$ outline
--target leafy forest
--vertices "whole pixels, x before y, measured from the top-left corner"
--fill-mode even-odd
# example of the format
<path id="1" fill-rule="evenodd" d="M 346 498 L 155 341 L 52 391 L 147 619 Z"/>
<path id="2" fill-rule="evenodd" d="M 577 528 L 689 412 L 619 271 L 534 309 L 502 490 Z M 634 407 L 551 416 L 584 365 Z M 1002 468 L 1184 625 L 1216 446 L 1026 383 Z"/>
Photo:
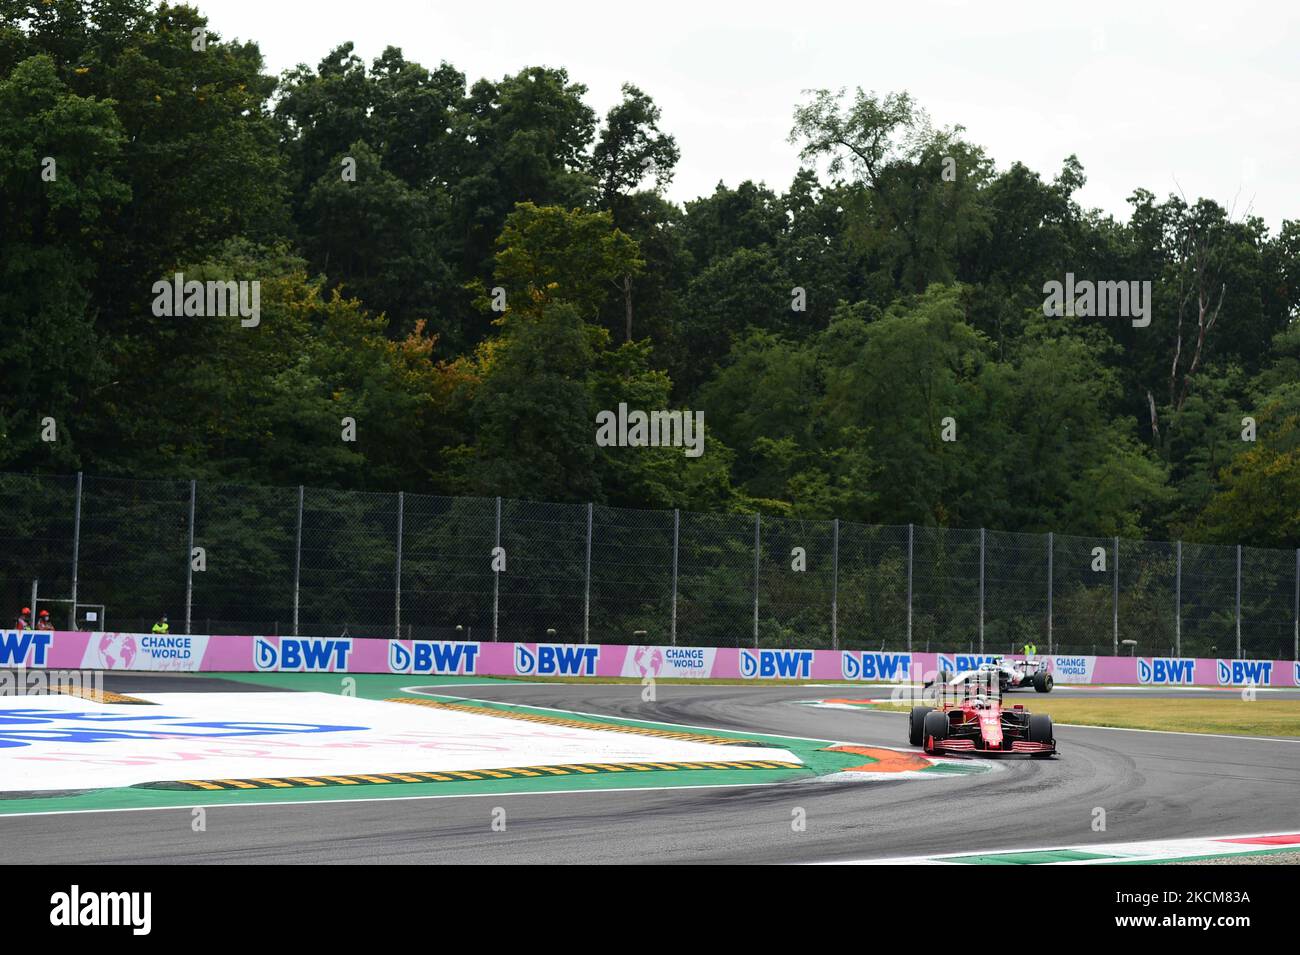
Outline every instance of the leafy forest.
<path id="1" fill-rule="evenodd" d="M 231 42 L 196 9 L 136 0 L 0 0 L 0 471 L 142 477 L 509 498 L 894 523 L 1300 547 L 1300 221 L 1276 229 L 1241 207 L 1133 186 L 1127 222 L 1079 205 L 1086 168 L 1063 143 L 1060 169 L 1046 174 L 986 152 L 959 127 L 938 128 L 904 91 L 811 91 L 785 108 L 805 166 L 790 183 L 720 182 L 712 193 L 678 205 L 664 197 L 681 152 L 650 91 L 630 83 L 604 116 L 590 108 L 581 75 L 536 65 L 500 78 L 468 77 L 450 63 L 416 64 L 394 45 L 368 63 L 344 42 L 315 64 L 268 76 L 255 41 Z M 703 411 L 708 438 L 698 459 L 671 448 L 598 447 L 596 413 L 619 406 Z M 180 271 L 188 278 L 260 281 L 260 321 L 155 316 L 153 284 Z M 1095 281 L 1152 282 L 1151 322 L 1044 315 L 1044 285 L 1068 274 Z M 57 423 L 58 440 L 42 440 L 45 419 Z M 342 439 L 344 418 L 355 421 L 355 442 Z"/>

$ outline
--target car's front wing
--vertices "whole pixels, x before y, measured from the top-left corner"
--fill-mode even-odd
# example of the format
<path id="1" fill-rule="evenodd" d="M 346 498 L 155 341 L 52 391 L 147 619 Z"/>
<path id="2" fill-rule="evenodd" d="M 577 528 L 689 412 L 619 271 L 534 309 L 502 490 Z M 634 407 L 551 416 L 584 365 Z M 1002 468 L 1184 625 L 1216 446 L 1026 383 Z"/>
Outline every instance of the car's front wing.
<path id="1" fill-rule="evenodd" d="M 1010 740 L 1007 748 L 977 748 L 974 740 L 963 738 L 949 738 L 938 740 L 931 738 L 928 742 L 927 751 L 939 753 L 943 752 L 962 753 L 977 753 L 981 755 L 1005 755 L 1017 753 L 1028 754 L 1049 754 L 1057 752 L 1054 741 L 1049 743 L 1033 742 L 1022 740 Z"/>

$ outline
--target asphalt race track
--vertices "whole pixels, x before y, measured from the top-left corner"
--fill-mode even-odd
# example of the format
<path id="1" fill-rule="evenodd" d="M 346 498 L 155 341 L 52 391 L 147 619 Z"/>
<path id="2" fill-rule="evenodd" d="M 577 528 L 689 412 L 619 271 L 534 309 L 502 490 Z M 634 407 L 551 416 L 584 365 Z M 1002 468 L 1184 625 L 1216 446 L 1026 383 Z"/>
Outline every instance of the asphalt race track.
<path id="1" fill-rule="evenodd" d="M 1300 741 L 1261 740 L 1057 726 L 1061 755 L 1053 760 L 1008 759 L 983 776 L 853 783 L 819 780 L 767 786 L 407 799 L 209 807 L 206 832 L 192 832 L 189 808 L 0 817 L 0 861 L 8 863 L 507 863 L 806 862 L 1274 831 L 1296 831 L 1300 816 L 1294 793 L 1300 784 Z M 493 684 L 436 688 L 449 695 L 717 728 L 896 746 L 906 745 L 903 715 L 797 706 L 794 701 L 860 694 L 860 687 L 657 686 L 657 702 L 642 702 L 640 685 Z M 160 688 L 156 678 L 125 677 L 116 690 Z M 224 681 L 170 678 L 174 684 L 211 692 Z M 1106 809 L 1107 831 L 1093 832 L 1091 825 L 1096 807 Z M 506 832 L 491 830 L 495 807 L 506 810 Z M 806 812 L 806 831 L 793 831 L 795 810 Z M 1124 692 L 1090 688 L 1087 695 Z M 1015 696 L 1032 707 L 1033 693 Z"/>

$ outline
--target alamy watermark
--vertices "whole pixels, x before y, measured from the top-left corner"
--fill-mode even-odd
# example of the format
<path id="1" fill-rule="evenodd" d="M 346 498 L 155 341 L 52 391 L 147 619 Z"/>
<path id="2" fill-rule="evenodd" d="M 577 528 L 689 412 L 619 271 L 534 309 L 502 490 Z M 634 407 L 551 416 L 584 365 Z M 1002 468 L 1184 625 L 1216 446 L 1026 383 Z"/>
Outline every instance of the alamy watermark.
<path id="1" fill-rule="evenodd" d="M 0 697 L 42 696 L 59 693 L 92 698 L 101 697 L 104 691 L 103 671 L 94 670 L 60 670 L 18 667 L 13 669 L 0 669 Z"/>
<path id="2" fill-rule="evenodd" d="M 51 925 L 68 927 L 87 926 L 116 926 L 129 927 L 136 936 L 148 935 L 151 931 L 152 892 L 146 891 L 83 891 L 79 885 L 73 884 L 67 892 L 55 892 L 50 898 L 51 909 L 49 919 Z"/>
<path id="3" fill-rule="evenodd" d="M 629 410 L 627 403 L 620 403 L 617 411 L 603 410 L 596 414 L 596 444 L 601 447 L 684 447 L 686 457 L 697 458 L 703 454 L 705 431 L 703 411 L 655 411 Z"/>
<path id="4" fill-rule="evenodd" d="M 1076 280 L 1073 272 L 1065 275 L 1065 282 L 1049 281 L 1044 284 L 1042 290 L 1047 296 L 1043 304 L 1043 314 L 1048 317 L 1068 317 L 1131 318 L 1133 327 L 1146 327 L 1151 323 L 1152 281 L 1108 281 Z"/>
<path id="5" fill-rule="evenodd" d="M 246 328 L 257 327 L 260 323 L 260 281 L 185 280 L 183 273 L 177 272 L 171 280 L 162 279 L 154 283 L 152 290 L 155 296 L 152 306 L 154 317 L 222 317 L 239 315 L 241 326 Z"/>

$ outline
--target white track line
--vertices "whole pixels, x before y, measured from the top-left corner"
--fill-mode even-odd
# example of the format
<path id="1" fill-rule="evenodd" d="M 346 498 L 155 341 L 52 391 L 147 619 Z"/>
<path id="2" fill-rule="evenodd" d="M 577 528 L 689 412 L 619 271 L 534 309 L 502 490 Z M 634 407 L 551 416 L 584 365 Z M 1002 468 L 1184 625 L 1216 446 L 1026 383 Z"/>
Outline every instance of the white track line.
<path id="1" fill-rule="evenodd" d="M 912 864 L 951 864 L 947 860 L 977 856 L 995 856 L 1071 851 L 1103 856 L 1105 858 L 1043 863 L 1037 865 L 1095 865 L 1129 863 L 1171 862 L 1186 858 L 1249 855 L 1279 851 L 1300 851 L 1300 844 L 1251 844 L 1231 843 L 1226 840 L 1253 839 L 1294 835 L 1296 830 L 1207 837 L 1199 836 L 1112 843 L 1100 843 L 978 850 L 911 856 L 896 856 L 829 862 L 820 864 L 883 865 Z"/>
<path id="2" fill-rule="evenodd" d="M 1203 738 L 1264 742 L 1287 743 L 1295 744 L 1300 743 L 1300 738 L 1280 738 L 1225 734 L 1216 734 L 1181 731 L 1163 731 L 1147 729 L 1116 727 L 1108 727 L 1085 724 L 1077 724 L 1059 723 L 1060 726 L 1079 729 L 1116 731 L 1123 732 L 1189 736 Z"/>

